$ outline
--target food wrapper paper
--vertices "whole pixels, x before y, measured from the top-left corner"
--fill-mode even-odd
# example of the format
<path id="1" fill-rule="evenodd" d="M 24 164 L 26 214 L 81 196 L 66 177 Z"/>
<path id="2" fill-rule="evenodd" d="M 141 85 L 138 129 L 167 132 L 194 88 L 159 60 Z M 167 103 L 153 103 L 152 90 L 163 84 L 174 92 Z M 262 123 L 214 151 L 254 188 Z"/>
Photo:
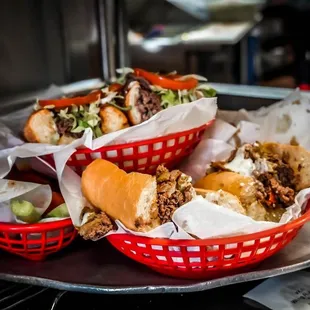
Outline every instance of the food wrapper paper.
<path id="1" fill-rule="evenodd" d="M 52 188 L 48 185 L 44 185 L 28 182 L 23 182 L 5 179 L 0 179 L 0 222 L 10 223 L 27 224 L 16 217 L 11 210 L 10 205 L 10 200 L 15 198 L 27 201 L 33 204 L 37 212 L 42 216 L 50 205 L 52 198 Z M 47 164 L 39 158 L 29 158 L 26 160 L 22 160 L 24 164 L 31 168 L 51 177 L 57 178 L 56 172 L 54 168 Z M 28 240 L 41 240 L 41 233 L 30 233 L 26 235 Z M 54 230 L 46 233 L 46 238 L 55 238 L 59 236 L 61 230 Z M 63 218 L 52 217 L 54 218 L 43 218 L 37 223 L 43 223 L 61 220 L 65 219 Z M 28 248 L 41 247 L 40 242 L 37 244 L 29 244 Z M 47 243 L 48 245 L 52 245 L 56 243 L 55 240 Z M 64 230 L 68 232 L 73 229 L 69 227 Z M 16 238 L 22 237 L 17 234 Z"/>
<path id="2" fill-rule="evenodd" d="M 303 271 L 283 275 L 269 279 L 265 281 L 243 296 L 247 299 L 247 303 L 253 301 L 273 310 L 310 310 L 310 281 L 309 272 Z M 254 308 L 260 308 L 256 303 Z"/>
<path id="3" fill-rule="evenodd" d="M 38 213 L 41 215 L 46 211 L 50 204 L 52 199 L 52 190 L 50 186 L 29 182 L 25 182 L 6 179 L 0 179 L 0 222 L 17 223 L 25 224 L 26 223 L 16 218 L 10 207 L 10 200 L 15 198 L 20 200 L 24 200 L 32 203 Z M 28 167 L 38 171 L 51 177 L 57 178 L 55 169 L 39 158 L 30 158 L 26 160 L 22 160 L 22 164 Z M 61 220 L 65 218 L 55 218 L 47 218 L 41 219 L 38 223 Z"/>
<path id="4" fill-rule="evenodd" d="M 21 200 L 25 200 L 31 203 L 35 206 L 37 212 L 41 215 L 45 212 L 51 202 L 52 197 L 52 193 L 51 189 L 49 185 L 43 185 L 27 182 L 21 182 L 10 180 L 0 179 L 0 222 L 9 222 L 11 223 L 22 222 L 15 218 L 15 217 L 11 210 L 10 205 L 10 200 L 16 198 Z"/>
<path id="5" fill-rule="evenodd" d="M 298 144 L 310 150 L 310 136 L 304 133 L 308 132 L 310 116 L 310 98 L 308 94 L 296 90 L 283 100 L 267 107 L 263 107 L 255 111 L 247 111 L 243 109 L 239 111 L 219 111 L 217 117 L 224 121 L 234 125 L 237 127 L 245 123 L 246 124 L 251 123 L 255 133 L 255 138 L 260 141 L 275 141 L 281 143 L 289 143 Z M 254 129 L 258 127 L 259 129 Z"/>

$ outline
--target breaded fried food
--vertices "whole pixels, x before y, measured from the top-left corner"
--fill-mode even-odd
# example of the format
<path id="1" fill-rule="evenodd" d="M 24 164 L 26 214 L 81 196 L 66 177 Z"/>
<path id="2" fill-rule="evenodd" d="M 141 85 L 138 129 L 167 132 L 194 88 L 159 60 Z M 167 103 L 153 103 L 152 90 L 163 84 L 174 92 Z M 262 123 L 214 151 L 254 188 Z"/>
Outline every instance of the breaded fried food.
<path id="1" fill-rule="evenodd" d="M 113 132 L 129 127 L 128 119 L 124 113 L 115 107 L 110 105 L 106 105 L 101 108 L 99 113 L 101 120 L 101 128 L 102 132 L 106 134 L 109 133 Z"/>
<path id="2" fill-rule="evenodd" d="M 34 112 L 29 118 L 24 128 L 24 137 L 28 142 L 37 143 L 57 144 L 59 140 L 59 135 L 57 131 L 57 127 L 53 117 L 53 113 L 47 109 L 41 109 L 41 110 Z"/>

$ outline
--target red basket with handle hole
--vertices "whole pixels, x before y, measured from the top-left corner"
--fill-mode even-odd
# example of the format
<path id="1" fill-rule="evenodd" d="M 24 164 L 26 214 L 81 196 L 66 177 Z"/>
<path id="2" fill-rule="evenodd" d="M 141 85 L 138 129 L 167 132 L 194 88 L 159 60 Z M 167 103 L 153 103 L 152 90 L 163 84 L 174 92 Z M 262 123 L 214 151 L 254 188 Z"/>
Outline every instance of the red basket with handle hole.
<path id="1" fill-rule="evenodd" d="M 0 248 L 6 251 L 23 257 L 30 260 L 41 261 L 51 254 L 59 251 L 70 244 L 75 239 L 77 232 L 72 223 L 71 219 L 64 219 L 62 220 L 42 223 L 28 224 L 16 224 L 0 222 Z"/>
<path id="2" fill-rule="evenodd" d="M 170 169 L 177 165 L 187 156 L 193 151 L 200 141 L 205 130 L 212 125 L 214 121 L 210 121 L 202 126 L 185 131 L 171 134 L 156 138 L 130 143 L 107 146 L 94 150 L 86 148 L 82 148 L 73 153 L 66 164 L 81 175 L 81 174 L 88 164 L 89 165 L 94 159 L 100 158 L 108 160 L 127 172 L 137 171 L 149 174 L 154 174 L 158 165 L 163 164 Z M 50 163 L 51 159 L 45 156 L 44 159 Z"/>
<path id="3" fill-rule="evenodd" d="M 176 240 L 155 238 L 141 237 L 130 234 L 114 234 L 107 237 L 108 241 L 118 250 L 130 258 L 149 267 L 157 272 L 174 277 L 189 279 L 211 279 L 226 276 L 251 269 L 257 264 L 279 251 L 291 241 L 292 241 L 304 224 L 310 220 L 310 205 L 308 201 L 307 212 L 299 218 L 291 222 L 275 228 L 256 233 L 225 238 L 204 239 L 194 240 Z"/>

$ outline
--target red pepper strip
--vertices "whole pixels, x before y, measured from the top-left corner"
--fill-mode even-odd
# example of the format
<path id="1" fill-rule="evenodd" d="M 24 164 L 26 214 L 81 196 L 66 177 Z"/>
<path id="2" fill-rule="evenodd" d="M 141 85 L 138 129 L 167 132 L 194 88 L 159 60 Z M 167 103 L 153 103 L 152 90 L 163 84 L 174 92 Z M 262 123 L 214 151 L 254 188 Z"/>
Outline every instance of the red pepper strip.
<path id="1" fill-rule="evenodd" d="M 88 104 L 94 102 L 99 99 L 97 98 L 100 94 L 96 91 L 84 96 L 75 97 L 71 98 L 67 98 L 51 100 L 39 100 L 39 105 L 42 107 L 50 106 L 54 106 L 56 108 L 64 108 L 72 106 L 70 105 L 74 105 L 78 106 Z"/>
<path id="2" fill-rule="evenodd" d="M 176 74 L 170 74 L 166 76 L 171 79 L 177 79 L 181 77 L 182 77 L 182 75 Z"/>
<path id="3" fill-rule="evenodd" d="M 97 96 L 100 96 L 100 98 L 103 98 L 103 92 L 100 90 L 94 90 L 92 91 L 87 95 L 92 94 L 92 95 L 97 94 Z"/>
<path id="4" fill-rule="evenodd" d="M 151 83 L 151 84 L 160 86 L 167 89 L 176 90 L 190 89 L 195 88 L 198 84 L 198 80 L 197 80 L 193 78 L 189 78 L 183 81 L 179 81 L 175 79 L 180 77 L 179 75 L 171 76 L 167 76 L 159 75 L 143 70 L 144 69 L 135 68 L 134 71 L 135 75 L 140 76 L 144 78 Z"/>
<path id="5" fill-rule="evenodd" d="M 267 202 L 268 205 L 271 206 L 276 202 L 276 198 L 273 192 L 270 192 L 269 195 Z"/>
<path id="6" fill-rule="evenodd" d="M 114 83 L 109 86 L 109 91 L 114 92 L 119 92 L 122 88 L 124 86 L 118 83 Z"/>

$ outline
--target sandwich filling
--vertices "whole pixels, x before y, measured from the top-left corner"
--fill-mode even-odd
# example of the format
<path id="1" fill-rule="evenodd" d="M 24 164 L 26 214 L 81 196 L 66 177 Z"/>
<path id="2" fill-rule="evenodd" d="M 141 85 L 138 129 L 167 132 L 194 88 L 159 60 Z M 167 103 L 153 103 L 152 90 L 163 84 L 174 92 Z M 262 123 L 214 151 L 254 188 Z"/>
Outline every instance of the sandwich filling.
<path id="1" fill-rule="evenodd" d="M 211 171 L 232 171 L 247 176 L 253 177 L 255 181 L 257 200 L 266 208 L 272 209 L 281 208 L 285 209 L 293 204 L 297 193 L 296 186 L 298 179 L 293 170 L 289 165 L 287 156 L 282 156 L 282 159 L 279 155 L 266 151 L 262 145 L 258 143 L 253 144 L 247 144 L 236 150 L 226 162 L 215 162 L 211 164 Z"/>
<path id="2" fill-rule="evenodd" d="M 195 191 L 191 183 L 191 178 L 178 170 L 169 171 L 168 169 L 163 166 L 159 166 L 156 172 L 157 192 L 156 207 L 158 211 L 158 214 L 160 225 L 171 221 L 173 213 L 181 206 L 190 201 L 195 197 Z M 117 228 L 113 220 L 104 212 L 98 209 L 86 207 L 81 215 L 82 223 L 81 227 L 79 229 L 79 234 L 86 240 L 96 240 L 102 237 L 111 231 L 115 230 Z"/>
<path id="3" fill-rule="evenodd" d="M 161 101 L 160 97 L 152 91 L 150 84 L 147 80 L 142 77 L 135 76 L 133 73 L 128 73 L 126 76 L 126 82 L 122 89 L 124 98 L 130 89 L 133 82 L 137 82 L 139 85 L 139 93 L 137 99 L 134 103 L 134 105 L 137 109 L 140 115 L 141 122 L 147 120 L 157 113 L 162 110 Z"/>
<path id="4" fill-rule="evenodd" d="M 176 209 L 190 201 L 194 198 L 195 192 L 191 183 L 191 178 L 178 170 L 174 170 L 170 172 L 168 169 L 163 166 L 159 166 L 156 171 L 157 189 L 157 203 L 159 215 L 162 224 L 166 223 L 171 221 L 172 216 Z"/>
<path id="5" fill-rule="evenodd" d="M 85 222 L 79 229 L 79 233 L 83 239 L 87 240 L 91 240 L 95 241 L 101 238 L 108 233 L 116 229 L 116 226 L 109 216 L 105 212 L 98 210 L 88 208 L 84 208 L 82 216 Z"/>

